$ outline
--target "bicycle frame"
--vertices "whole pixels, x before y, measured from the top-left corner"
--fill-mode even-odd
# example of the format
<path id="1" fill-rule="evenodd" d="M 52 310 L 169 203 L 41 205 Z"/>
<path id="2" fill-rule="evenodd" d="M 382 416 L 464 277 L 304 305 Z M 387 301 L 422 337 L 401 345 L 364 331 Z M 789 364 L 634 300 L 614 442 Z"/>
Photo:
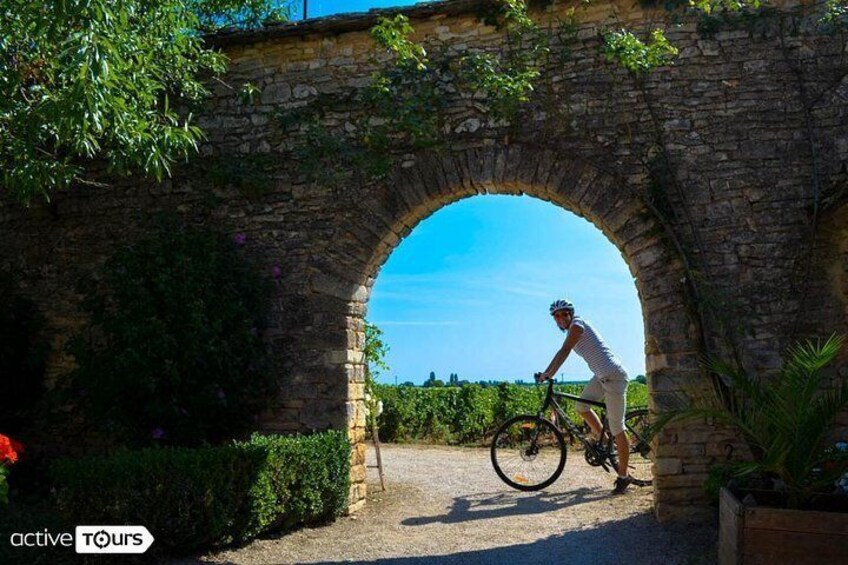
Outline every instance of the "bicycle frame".
<path id="1" fill-rule="evenodd" d="M 614 451 L 613 440 L 606 415 L 606 407 L 605 403 L 582 398 L 576 395 L 554 391 L 554 381 L 550 378 L 545 399 L 536 416 L 543 419 L 551 407 L 555 410 L 557 422 L 551 422 L 559 429 L 567 433 L 570 437 L 580 439 L 585 449 L 593 453 L 599 463 L 607 472 L 611 471 L 610 467 L 616 468 L 613 463 Z M 602 426 L 601 439 L 597 444 L 589 439 L 571 420 L 567 415 L 565 410 L 557 401 L 557 397 L 594 406 L 601 409 L 601 422 Z"/>

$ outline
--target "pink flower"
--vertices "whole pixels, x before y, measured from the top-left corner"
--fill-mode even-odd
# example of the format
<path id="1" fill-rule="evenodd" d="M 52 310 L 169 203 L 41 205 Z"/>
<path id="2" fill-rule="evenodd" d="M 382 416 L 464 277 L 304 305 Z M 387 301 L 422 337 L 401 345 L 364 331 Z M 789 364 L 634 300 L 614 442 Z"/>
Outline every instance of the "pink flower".
<path id="1" fill-rule="evenodd" d="M 282 274 L 282 270 L 280 266 L 278 265 L 273 265 L 271 269 L 271 272 L 272 276 L 275 280 L 281 278 Z"/>

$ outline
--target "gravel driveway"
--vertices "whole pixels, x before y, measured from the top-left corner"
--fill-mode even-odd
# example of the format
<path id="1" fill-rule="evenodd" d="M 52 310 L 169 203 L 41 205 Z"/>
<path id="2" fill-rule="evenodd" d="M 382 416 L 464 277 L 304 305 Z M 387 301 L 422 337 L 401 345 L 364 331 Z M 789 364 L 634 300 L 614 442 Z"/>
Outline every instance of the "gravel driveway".
<path id="1" fill-rule="evenodd" d="M 609 495 L 614 477 L 583 462 L 580 452 L 570 450 L 567 465 L 561 478 L 545 491 L 525 494 L 510 489 L 496 478 L 485 449 L 436 446 L 383 445 L 383 458 L 387 480 L 387 493 L 380 492 L 376 469 L 369 469 L 369 498 L 365 509 L 326 526 L 273 535 L 255 541 L 243 548 L 208 554 L 195 559 L 175 561 L 169 563 L 234 563 L 243 564 L 324 563 L 471 564 L 596 564 L 617 563 L 646 564 L 702 564 L 715 562 L 717 533 L 715 526 L 659 525 L 651 512 L 651 487 L 635 488 L 622 497 Z M 369 463 L 373 463 L 373 449 L 369 448 Z"/>

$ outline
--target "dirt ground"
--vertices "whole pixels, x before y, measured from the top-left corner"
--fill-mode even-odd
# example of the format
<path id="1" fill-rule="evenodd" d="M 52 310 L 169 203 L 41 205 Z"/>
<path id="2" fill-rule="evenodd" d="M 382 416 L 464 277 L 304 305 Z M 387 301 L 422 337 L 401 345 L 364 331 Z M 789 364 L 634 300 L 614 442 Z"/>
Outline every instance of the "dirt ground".
<path id="1" fill-rule="evenodd" d="M 652 515 L 651 487 L 635 488 L 623 496 L 610 495 L 614 476 L 585 464 L 579 452 L 570 451 L 564 474 L 547 490 L 527 494 L 510 489 L 495 476 L 486 449 L 411 445 L 384 445 L 382 450 L 388 491 L 380 492 L 376 469 L 369 468 L 369 494 L 366 507 L 354 515 L 343 517 L 330 525 L 257 539 L 245 547 L 169 562 L 173 564 L 204 563 L 273 564 L 307 563 L 478 564 L 614 564 L 703 564 L 716 562 L 716 526 L 658 524 Z M 369 449 L 369 463 L 374 464 L 373 449 Z"/>

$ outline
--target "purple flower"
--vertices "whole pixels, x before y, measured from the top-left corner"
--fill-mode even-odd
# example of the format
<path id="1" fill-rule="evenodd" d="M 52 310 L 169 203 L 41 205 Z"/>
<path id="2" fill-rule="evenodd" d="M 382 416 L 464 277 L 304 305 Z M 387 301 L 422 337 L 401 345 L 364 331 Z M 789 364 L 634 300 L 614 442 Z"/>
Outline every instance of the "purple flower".
<path id="1" fill-rule="evenodd" d="M 165 438 L 166 434 L 165 432 L 162 428 L 158 427 L 152 431 L 152 435 L 151 437 L 156 440 L 162 439 Z"/>
<path id="2" fill-rule="evenodd" d="M 226 395 L 224 391 L 220 389 L 219 389 L 217 393 L 217 397 L 218 399 L 223 401 L 226 399 Z"/>
<path id="3" fill-rule="evenodd" d="M 271 272 L 272 276 L 275 280 L 281 278 L 282 274 L 282 270 L 280 266 L 278 265 L 273 265 L 271 269 Z"/>
<path id="4" fill-rule="evenodd" d="M 236 234 L 235 234 L 233 239 L 237 246 L 242 246 L 246 243 L 247 237 L 247 235 L 243 233 L 238 233 Z"/>
<path id="5" fill-rule="evenodd" d="M 253 337 L 258 337 L 258 329 L 254 326 L 255 327 L 251 327 L 249 331 L 250 331 L 251 335 L 255 336 Z"/>

